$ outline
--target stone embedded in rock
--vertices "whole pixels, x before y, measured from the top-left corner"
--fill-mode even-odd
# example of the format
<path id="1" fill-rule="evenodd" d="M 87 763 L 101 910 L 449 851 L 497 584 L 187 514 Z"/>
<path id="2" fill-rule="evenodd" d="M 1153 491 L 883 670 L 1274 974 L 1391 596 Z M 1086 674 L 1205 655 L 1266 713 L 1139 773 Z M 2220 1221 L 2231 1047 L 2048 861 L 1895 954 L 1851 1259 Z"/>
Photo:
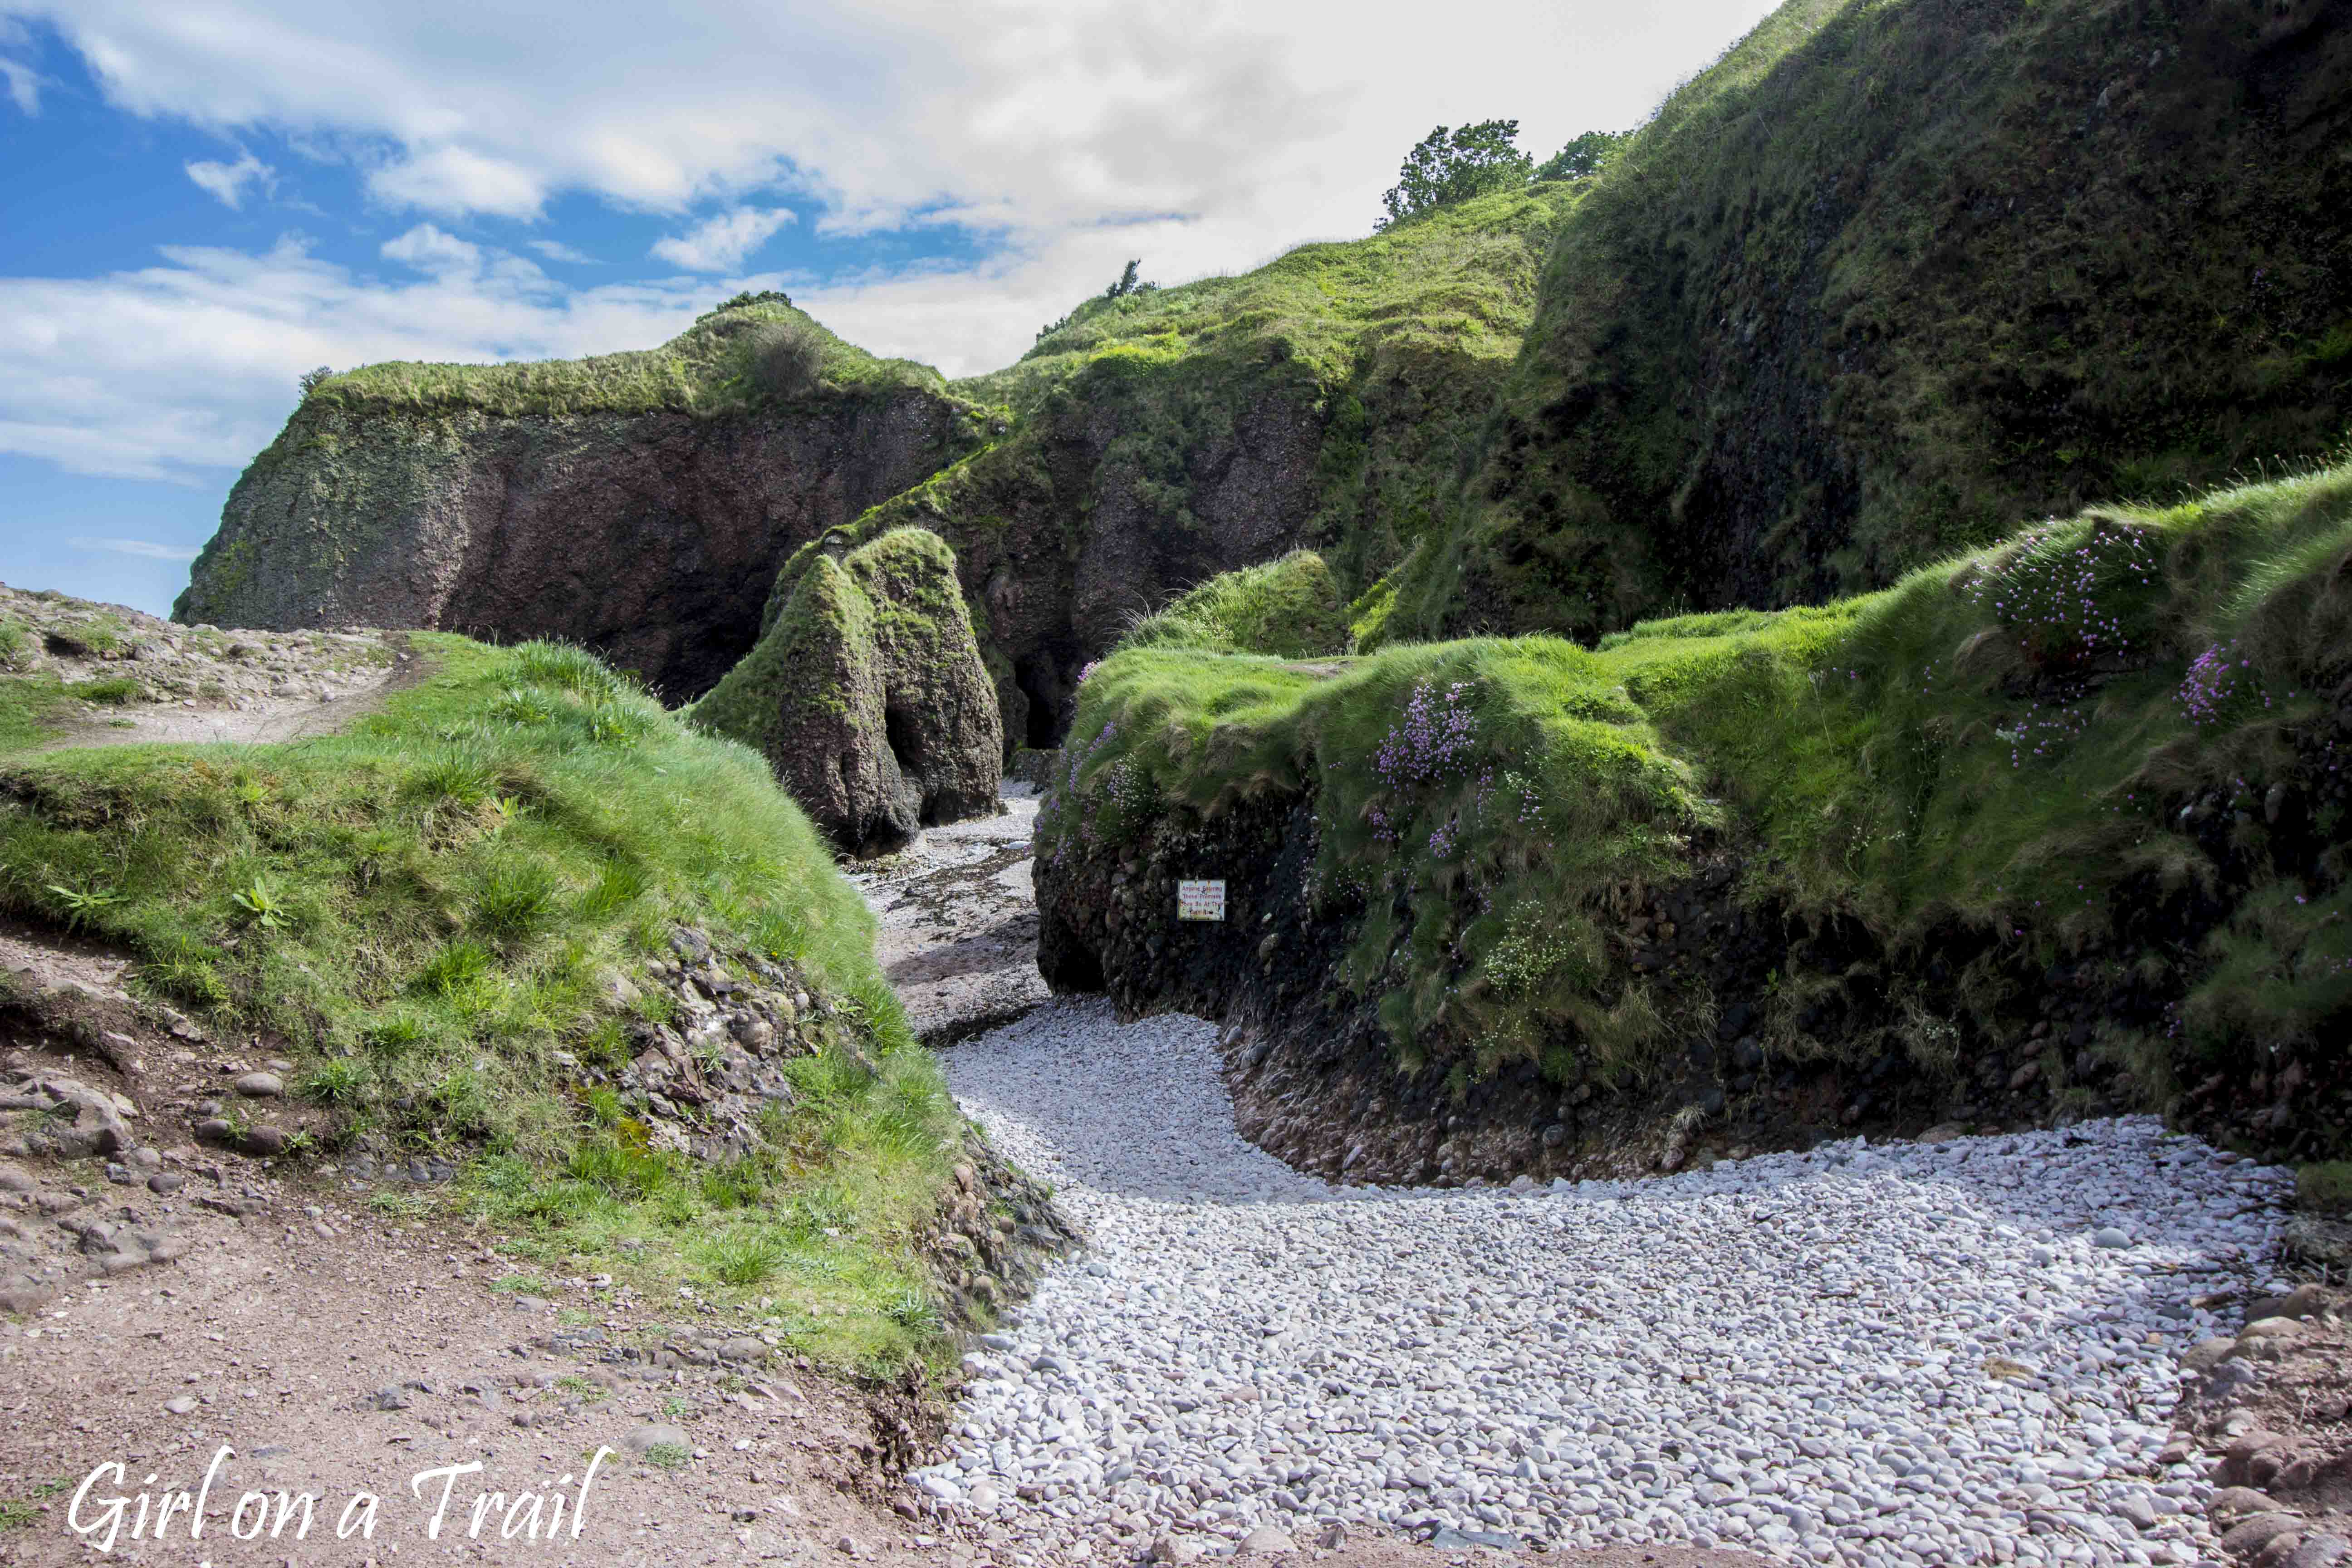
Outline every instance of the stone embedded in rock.
<path id="1" fill-rule="evenodd" d="M 836 845 L 853 854 L 884 853 L 901 846 L 922 826 L 996 813 L 1003 741 L 996 696 L 980 655 L 949 545 L 925 530 L 900 527 L 854 547 L 840 530 L 796 553 L 779 576 L 760 644 L 690 711 L 698 727 L 751 744 L 765 756 L 788 791 Z"/>
<path id="2" fill-rule="evenodd" d="M 682 1430 L 673 1426 L 659 1424 L 646 1424 L 634 1428 L 624 1436 L 622 1446 L 632 1455 L 642 1458 L 656 1447 L 690 1448 L 689 1439 Z"/>
<path id="3" fill-rule="evenodd" d="M 2285 1559 L 2280 1568 L 2336 1568 L 2352 1551 L 2352 1540 L 2332 1532 L 2319 1532 L 2305 1536 Z"/>
<path id="4" fill-rule="evenodd" d="M 2301 1531 L 2304 1521 L 2294 1515 L 2279 1511 L 2270 1511 L 2256 1514 L 2234 1525 L 2224 1533 L 2221 1542 L 2224 1551 L 2237 1557 L 2253 1557 L 2281 1536 Z"/>

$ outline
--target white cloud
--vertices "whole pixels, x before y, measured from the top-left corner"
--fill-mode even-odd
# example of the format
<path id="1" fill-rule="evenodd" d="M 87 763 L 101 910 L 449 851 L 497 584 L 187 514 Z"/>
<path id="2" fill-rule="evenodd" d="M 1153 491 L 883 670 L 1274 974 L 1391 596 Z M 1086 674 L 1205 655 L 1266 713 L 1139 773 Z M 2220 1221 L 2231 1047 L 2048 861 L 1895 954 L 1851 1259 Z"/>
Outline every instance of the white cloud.
<path id="1" fill-rule="evenodd" d="M 448 214 L 480 213 L 524 218 L 536 216 L 549 191 L 546 181 L 528 168 L 499 157 L 483 155 L 463 146 L 443 145 L 414 150 L 403 158 L 373 171 L 368 181 L 373 194 L 394 204 Z"/>
<path id="2" fill-rule="evenodd" d="M 198 555 L 198 550 L 167 545 L 149 541 L 131 539 L 76 537 L 69 542 L 72 547 L 80 550 L 102 552 L 171 562 L 191 562 Z"/>
<path id="3" fill-rule="evenodd" d="M 234 164 L 212 161 L 192 161 L 184 165 L 189 179 L 233 210 L 240 209 L 246 186 L 258 184 L 266 192 L 275 187 L 275 171 L 247 150 Z"/>
<path id="4" fill-rule="evenodd" d="M 318 364 L 348 365 L 391 359 L 468 362 L 557 357 L 656 344 L 677 332 L 712 301 L 713 285 L 619 284 L 559 295 L 530 263 L 484 249 L 478 270 L 446 269 L 404 282 L 379 281 L 315 258 L 300 241 L 288 240 L 259 256 L 222 248 L 173 248 L 153 268 L 79 279 L 0 278 L 0 451 L 47 459 L 79 474 L 217 484 L 268 443 L 295 403 L 299 376 Z"/>
<path id="5" fill-rule="evenodd" d="M 711 273 L 736 269 L 782 226 L 795 220 L 796 215 L 790 210 L 740 207 L 707 220 L 682 236 L 665 237 L 651 247 L 650 255 L 690 271 Z"/>
<path id="6" fill-rule="evenodd" d="M 913 223 L 969 223 L 1040 257 L 1068 237 L 1134 215 L 1172 215 L 1225 265 L 1307 235 L 1367 231 L 1402 153 L 1433 124 L 1517 114 L 1538 156 L 1583 130 L 1632 124 L 1672 83 L 1769 10 L 1773 0 L 1685 0 L 1631 7 L 1616 0 L 1483 0 L 1437 27 L 1422 0 L 1203 0 L 1178 8 L 1102 0 L 679 0 L 657 29 L 626 8 L 576 7 L 557 28 L 530 8 L 428 0 L 391 7 L 319 6 L 311 0 L 214 0 L 203 6 L 156 5 L 150 0 L 10 0 L 47 14 L 120 108 L 232 131 L 249 126 L 374 151 L 367 164 L 373 195 L 436 215 L 538 216 L 558 193 L 583 192 L 627 207 L 680 215 L 705 202 L 735 205 L 781 185 L 821 210 L 820 233 L 864 232 Z"/>
<path id="7" fill-rule="evenodd" d="M 29 117 L 39 113 L 39 89 L 45 79 L 22 62 L 0 57 L 0 79 L 5 79 L 9 96 L 19 111 Z"/>
<path id="8" fill-rule="evenodd" d="M 1402 155 L 1433 125 L 1517 114 L 1527 149 L 1542 156 L 1580 131 L 1633 124 L 1670 85 L 1771 9 L 1773 0 L 1484 0 L 1433 27 L 1426 4 L 1390 0 L 1200 0 L 1181 9 L 1097 0 L 680 0 L 657 29 L 625 9 L 575 7 L 556 28 L 529 8 L 415 0 L 401 6 L 320 6 L 312 0 L 0 0 L 53 24 L 118 109 L 232 134 L 266 133 L 360 170 L 373 198 L 427 216 L 382 250 L 416 274 L 370 279 L 286 245 L 265 256 L 186 248 L 154 268 L 83 279 L 0 279 L 0 450 L 39 454 L 85 472 L 179 476 L 239 465 L 271 437 L 304 369 L 392 357 L 482 360 L 599 352 L 660 342 L 725 290 L 781 286 L 853 342 L 969 374 L 1010 363 L 1042 325 L 1114 279 L 1129 256 L 1162 284 L 1244 267 L 1304 238 L 1367 233 Z M 682 227 L 654 247 L 659 261 L 704 278 L 568 291 L 523 257 L 448 233 L 466 214 L 541 218 L 559 196 L 584 195 Z M 977 258 L 832 277 L 733 276 L 782 220 L 782 192 L 823 237 L 958 224 L 978 234 Z"/>
<path id="9" fill-rule="evenodd" d="M 5 82 L 8 95 L 18 110 L 29 118 L 39 113 L 39 90 L 47 79 L 26 62 L 0 54 L 0 79 Z M 35 47 L 29 31 L 20 23 L 0 15 L 0 49 L 31 53 Z"/>
<path id="10" fill-rule="evenodd" d="M 530 248 L 551 260 L 571 265 L 598 265 L 597 259 L 559 241 L 541 239 L 529 242 Z"/>
<path id="11" fill-rule="evenodd" d="M 480 266 L 482 252 L 478 246 L 450 235 L 430 223 L 418 225 L 380 247 L 380 253 L 385 258 L 427 273 L 472 272 Z"/>

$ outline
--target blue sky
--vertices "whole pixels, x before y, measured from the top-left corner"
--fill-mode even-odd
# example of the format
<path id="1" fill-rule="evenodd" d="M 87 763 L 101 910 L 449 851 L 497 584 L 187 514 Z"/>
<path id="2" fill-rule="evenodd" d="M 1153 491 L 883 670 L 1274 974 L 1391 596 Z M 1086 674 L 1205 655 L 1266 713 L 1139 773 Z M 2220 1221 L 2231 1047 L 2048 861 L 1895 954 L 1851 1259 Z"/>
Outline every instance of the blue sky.
<path id="1" fill-rule="evenodd" d="M 1516 115 L 1538 156 L 1583 130 L 1627 126 L 1771 8 L 1761 0 L 1502 0 L 1448 8 L 1442 31 L 1424 5 L 1200 3 L 1152 11 L 1107 0 L 680 1 L 661 10 L 509 10 L 477 0 L 340 5 L 326 0 L 214 0 L 201 7 L 123 0 L 0 4 L 0 580 L 166 611 L 239 469 L 284 421 L 303 370 L 394 358 L 470 361 L 563 356 L 656 344 L 739 288 L 781 287 L 851 342 L 968 374 L 1010 363 L 1036 331 L 1138 257 L 1161 283 L 1252 266 L 1297 241 L 1366 233 L 1402 153 L 1434 123 Z"/>

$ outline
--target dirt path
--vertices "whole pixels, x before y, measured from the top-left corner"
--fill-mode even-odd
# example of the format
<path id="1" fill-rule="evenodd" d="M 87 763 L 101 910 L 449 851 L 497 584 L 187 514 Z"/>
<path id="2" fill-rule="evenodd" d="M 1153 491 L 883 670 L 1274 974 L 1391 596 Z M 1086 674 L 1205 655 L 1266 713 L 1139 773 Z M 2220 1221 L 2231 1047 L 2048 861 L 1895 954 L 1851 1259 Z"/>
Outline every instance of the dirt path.
<path id="1" fill-rule="evenodd" d="M 409 650 L 405 633 L 370 631 L 254 632 L 185 626 L 122 607 L 0 587 L 0 676 L 56 685 L 57 696 L 45 721 L 56 732 L 30 748 L 38 751 L 139 743 L 280 743 L 333 732 L 380 706 L 385 697 L 421 679 L 425 661 Z"/>

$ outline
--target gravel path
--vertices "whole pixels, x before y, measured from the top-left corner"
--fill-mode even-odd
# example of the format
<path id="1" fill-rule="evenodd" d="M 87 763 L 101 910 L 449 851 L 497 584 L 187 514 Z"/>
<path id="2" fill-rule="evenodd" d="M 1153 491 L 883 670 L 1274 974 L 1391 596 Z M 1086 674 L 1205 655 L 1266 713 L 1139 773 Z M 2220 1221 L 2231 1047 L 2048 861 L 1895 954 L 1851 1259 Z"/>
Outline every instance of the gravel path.
<path id="1" fill-rule="evenodd" d="M 1639 1184 L 1589 1183 L 1527 1193 L 1337 1188 L 1294 1173 L 1234 1134 L 1211 1025 L 1169 1016 L 1119 1027 L 1105 1004 L 1061 1002 L 948 1053 L 954 1090 L 1003 1151 L 1056 1187 L 1096 1241 L 976 1354 L 950 1459 L 920 1478 L 933 1495 L 998 1515 L 1017 1539 L 1049 1552 L 1118 1530 L 1189 1525 L 1235 1537 L 1259 1523 L 1309 1536 L 1323 1516 L 1572 1546 L 1613 1542 L 1739 1545 L 1784 1560 L 1847 1563 L 2192 1563 L 2213 1541 L 2199 1509 L 2207 1486 L 2185 1466 L 2157 1473 L 2182 1349 L 2222 1324 L 2191 1301 L 2246 1284 L 2273 1244 L 2272 1201 L 2288 1179 L 2136 1118 L 2023 1135 L 1865 1148 L 1857 1141 Z"/>

